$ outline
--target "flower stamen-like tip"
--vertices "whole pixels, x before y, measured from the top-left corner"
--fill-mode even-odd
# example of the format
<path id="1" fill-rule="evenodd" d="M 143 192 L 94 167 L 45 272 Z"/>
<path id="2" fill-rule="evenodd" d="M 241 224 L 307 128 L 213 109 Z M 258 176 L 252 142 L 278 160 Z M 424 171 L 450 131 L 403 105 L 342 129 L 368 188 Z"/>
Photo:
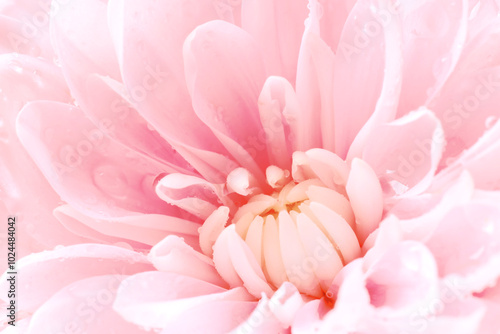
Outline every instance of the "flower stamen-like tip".
<path id="1" fill-rule="evenodd" d="M 270 194 L 258 194 L 250 198 L 247 203 L 239 208 L 234 215 L 232 221 L 238 234 L 250 248 L 268 283 L 275 289 L 279 288 L 283 282 L 288 281 L 293 283 L 301 293 L 319 298 L 325 295 L 337 273 L 348 263 L 361 255 L 360 244 L 356 235 L 356 223 L 354 214 L 347 196 L 345 186 L 337 185 L 333 188 L 327 186 L 318 178 L 297 181 L 292 179 L 289 171 L 272 166 L 266 170 L 267 182 L 275 190 Z"/>

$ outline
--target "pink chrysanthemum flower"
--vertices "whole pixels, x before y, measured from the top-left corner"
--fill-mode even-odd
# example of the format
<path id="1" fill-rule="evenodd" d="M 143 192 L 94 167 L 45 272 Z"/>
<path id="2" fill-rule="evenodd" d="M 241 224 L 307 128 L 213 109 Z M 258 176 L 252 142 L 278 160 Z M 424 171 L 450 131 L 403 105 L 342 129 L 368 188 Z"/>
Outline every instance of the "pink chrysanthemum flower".
<path id="1" fill-rule="evenodd" d="M 0 211 L 6 226 L 8 217 L 16 218 L 16 298 L 10 297 L 9 269 L 2 277 L 0 300 L 7 313 L 1 324 L 2 333 L 358 333 L 369 334 L 458 333 L 499 334 L 500 322 L 500 124 L 500 3 L 494 0 L 428 1 L 394 0 L 107 0 L 0 0 L 0 161 Z M 7 309 L 14 299 L 16 311 Z"/>

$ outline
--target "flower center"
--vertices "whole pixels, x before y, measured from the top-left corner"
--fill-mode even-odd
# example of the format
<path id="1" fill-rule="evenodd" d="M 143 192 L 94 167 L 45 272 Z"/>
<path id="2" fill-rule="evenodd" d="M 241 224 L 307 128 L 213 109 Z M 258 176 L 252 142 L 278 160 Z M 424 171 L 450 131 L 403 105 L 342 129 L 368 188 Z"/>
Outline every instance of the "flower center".
<path id="1" fill-rule="evenodd" d="M 339 186 L 334 189 L 328 187 L 317 178 L 310 179 L 299 182 L 290 179 L 288 171 L 268 170 L 268 183 L 275 189 L 271 195 L 259 194 L 249 199 L 248 203 L 239 208 L 232 219 L 236 231 L 249 247 L 263 271 L 268 283 L 278 289 L 285 280 L 293 283 L 300 292 L 318 298 L 326 293 L 337 273 L 348 263 L 361 255 L 360 245 L 355 232 L 355 218 L 344 187 Z"/>

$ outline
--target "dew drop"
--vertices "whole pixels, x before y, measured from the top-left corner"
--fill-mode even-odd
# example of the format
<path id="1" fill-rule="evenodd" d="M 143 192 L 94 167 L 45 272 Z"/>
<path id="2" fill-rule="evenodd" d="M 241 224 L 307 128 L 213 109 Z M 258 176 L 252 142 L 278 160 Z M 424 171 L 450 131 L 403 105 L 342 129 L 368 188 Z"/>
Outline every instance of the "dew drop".
<path id="1" fill-rule="evenodd" d="M 148 130 L 152 131 L 156 131 L 154 127 L 149 123 L 147 123 L 147 126 Z"/>
<path id="2" fill-rule="evenodd" d="M 60 59 L 58 56 L 54 56 L 53 61 L 54 64 L 58 67 L 62 67 Z"/>
<path id="3" fill-rule="evenodd" d="M 114 246 L 130 250 L 133 250 L 133 247 L 129 244 L 125 242 L 118 242 L 114 243 Z"/>
<path id="4" fill-rule="evenodd" d="M 480 248 L 475 252 L 471 255 L 468 257 L 472 260 L 476 260 L 480 258 L 484 253 L 485 252 L 485 248 L 484 246 Z"/>
<path id="5" fill-rule="evenodd" d="M 98 167 L 94 170 L 93 175 L 94 184 L 101 190 L 105 193 L 117 199 L 125 199 L 128 187 L 128 183 L 124 173 L 119 170 L 114 166 L 108 165 L 103 165 Z"/>
<path id="6" fill-rule="evenodd" d="M 9 68 L 15 72 L 19 74 L 22 74 L 24 70 L 20 62 L 16 60 L 11 60 L 8 65 Z"/>
<path id="7" fill-rule="evenodd" d="M 474 7 L 470 12 L 469 17 L 468 19 L 471 20 L 475 19 L 478 13 L 481 6 L 481 2 L 479 0 L 476 5 Z"/>
<path id="8" fill-rule="evenodd" d="M 498 118 L 494 116 L 492 116 L 488 117 L 485 121 L 485 125 L 487 129 L 489 129 L 493 127 L 496 123 L 498 119 Z"/>

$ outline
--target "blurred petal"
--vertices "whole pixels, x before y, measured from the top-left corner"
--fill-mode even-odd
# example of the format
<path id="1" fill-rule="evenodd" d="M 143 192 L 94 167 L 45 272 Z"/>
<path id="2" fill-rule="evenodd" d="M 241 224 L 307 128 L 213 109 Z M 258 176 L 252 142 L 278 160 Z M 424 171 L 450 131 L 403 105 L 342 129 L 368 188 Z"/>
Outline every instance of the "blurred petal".
<path id="1" fill-rule="evenodd" d="M 113 302 L 116 295 L 117 288 L 126 276 L 120 275 L 104 275 L 80 280 L 73 283 L 65 287 L 52 296 L 35 312 L 30 322 L 29 328 L 26 333 L 30 334 L 45 333 L 55 333 L 66 332 L 69 328 L 76 331 L 84 331 L 90 333 L 110 333 L 114 332 L 129 333 L 147 333 L 148 331 L 128 322 L 124 319 L 112 309 Z M 54 314 L 59 315 L 54 318 Z"/>
<path id="2" fill-rule="evenodd" d="M 190 277 L 172 273 L 158 272 L 146 272 L 129 277 L 123 281 L 118 291 L 113 307 L 120 315 L 129 321 L 138 325 L 150 328 L 175 328 L 174 324 L 181 327 L 182 323 L 176 320 L 190 315 L 200 307 L 202 311 L 209 310 L 210 306 L 215 307 L 224 302 L 239 302 L 249 306 L 254 303 L 247 303 L 253 300 L 243 288 L 237 288 L 230 290 Z M 244 313 L 243 317 L 252 310 L 248 308 L 246 312 L 240 309 Z M 196 322 L 194 317 L 190 322 Z M 183 324 L 186 326 L 191 324 Z"/>
<path id="3" fill-rule="evenodd" d="M 148 262 L 146 256 L 136 252 L 119 247 L 94 244 L 81 244 L 73 246 L 62 247 L 55 250 L 32 254 L 23 258 L 17 262 L 17 270 L 23 274 L 17 276 L 17 288 L 24 292 L 18 295 L 17 302 L 19 306 L 18 310 L 32 313 L 58 291 L 69 284 L 85 278 L 102 275 L 128 275 L 152 269 L 152 265 Z M 7 298 L 7 274 L 3 274 L 0 289 L 4 292 L 1 298 Z M 57 274 L 57 280 L 53 275 Z"/>

